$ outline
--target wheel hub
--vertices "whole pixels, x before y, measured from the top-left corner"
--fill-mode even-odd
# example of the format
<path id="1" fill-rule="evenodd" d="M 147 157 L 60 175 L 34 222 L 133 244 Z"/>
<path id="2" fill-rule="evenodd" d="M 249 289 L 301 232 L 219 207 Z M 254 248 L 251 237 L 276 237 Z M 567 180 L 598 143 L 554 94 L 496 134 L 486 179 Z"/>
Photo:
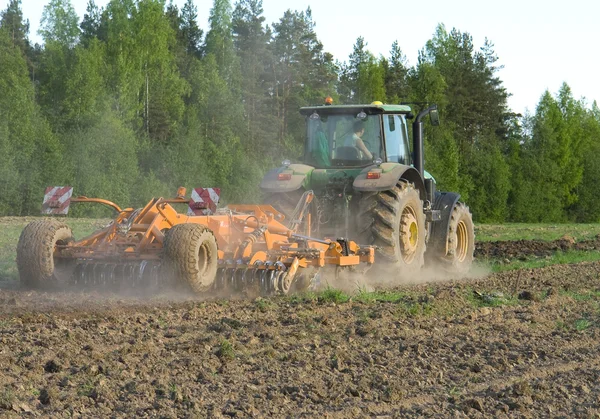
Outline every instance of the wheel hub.
<path id="1" fill-rule="evenodd" d="M 400 242 L 403 260 L 407 263 L 411 263 L 414 258 L 418 247 L 419 235 L 419 229 L 416 215 L 413 209 L 407 206 L 403 211 L 401 218 Z"/>

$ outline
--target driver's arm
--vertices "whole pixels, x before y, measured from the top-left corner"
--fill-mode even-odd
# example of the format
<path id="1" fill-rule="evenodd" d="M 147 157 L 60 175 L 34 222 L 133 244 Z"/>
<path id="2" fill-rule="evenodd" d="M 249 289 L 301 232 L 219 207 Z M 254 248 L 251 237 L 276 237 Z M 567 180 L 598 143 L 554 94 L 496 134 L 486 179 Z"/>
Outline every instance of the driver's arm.
<path id="1" fill-rule="evenodd" d="M 357 139 L 356 142 L 355 146 L 360 150 L 367 159 L 373 159 L 373 155 L 372 154 L 365 145 L 362 139 Z"/>

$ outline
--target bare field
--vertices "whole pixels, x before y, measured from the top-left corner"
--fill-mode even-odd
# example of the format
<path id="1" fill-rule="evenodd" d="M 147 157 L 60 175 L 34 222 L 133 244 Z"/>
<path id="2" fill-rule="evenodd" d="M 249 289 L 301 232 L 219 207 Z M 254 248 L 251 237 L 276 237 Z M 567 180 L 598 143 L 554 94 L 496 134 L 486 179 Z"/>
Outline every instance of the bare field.
<path id="1" fill-rule="evenodd" d="M 0 297 L 0 417 L 340 417 L 595 417 L 600 415 L 600 261 L 492 273 L 479 278 L 430 282 L 371 292 L 357 291 L 344 293 L 330 289 L 317 293 L 257 300 L 198 300 L 157 296 L 148 300 L 79 292 L 41 292 L 19 288 L 13 281 L 0 282 Z M 558 242 L 543 245 L 523 243 L 478 245 L 478 256 L 511 260 L 551 251 Z M 587 252 L 597 252 L 589 239 Z"/>
<path id="2" fill-rule="evenodd" d="M 501 241 L 534 240 L 551 241 L 558 240 L 566 236 L 577 241 L 593 239 L 600 234 L 600 224 L 536 224 L 514 223 L 507 223 L 503 224 L 482 224 L 476 225 L 476 237 L 478 241 Z"/>

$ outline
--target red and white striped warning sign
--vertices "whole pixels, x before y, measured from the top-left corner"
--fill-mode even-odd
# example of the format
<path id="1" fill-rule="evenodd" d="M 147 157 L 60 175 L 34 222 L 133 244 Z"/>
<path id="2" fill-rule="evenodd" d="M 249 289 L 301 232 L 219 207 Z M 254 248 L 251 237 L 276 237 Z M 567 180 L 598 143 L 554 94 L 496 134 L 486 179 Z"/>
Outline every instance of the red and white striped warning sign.
<path id="1" fill-rule="evenodd" d="M 43 214 L 66 215 L 68 212 L 73 191 L 73 188 L 68 186 L 64 187 L 59 186 L 59 187 L 46 187 L 41 213 Z"/>
<path id="2" fill-rule="evenodd" d="M 220 195 L 220 188 L 196 188 L 192 190 L 188 211 L 188 215 L 210 215 L 215 213 L 216 211 Z"/>

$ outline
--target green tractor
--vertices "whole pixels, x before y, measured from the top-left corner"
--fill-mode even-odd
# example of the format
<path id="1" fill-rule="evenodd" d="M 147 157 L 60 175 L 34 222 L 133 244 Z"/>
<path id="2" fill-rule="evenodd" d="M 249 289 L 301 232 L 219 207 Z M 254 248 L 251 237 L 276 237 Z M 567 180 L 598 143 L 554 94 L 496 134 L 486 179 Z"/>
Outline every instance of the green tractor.
<path id="1" fill-rule="evenodd" d="M 415 118 L 409 105 L 391 105 L 374 102 L 369 105 L 329 105 L 302 107 L 299 112 L 305 116 L 307 133 L 302 163 L 295 163 L 285 160 L 281 167 L 268 171 L 260 185 L 265 195 L 265 201 L 284 214 L 288 223 L 293 223 L 297 204 L 305 191 L 313 190 L 315 198 L 310 205 L 311 234 L 323 237 L 348 237 L 362 244 L 376 246 L 376 266 L 384 263 L 402 276 L 408 276 L 417 272 L 426 263 L 439 262 L 451 272 L 467 273 L 473 260 L 474 242 L 474 228 L 470 211 L 459 199 L 459 194 L 451 192 L 437 192 L 435 180 L 424 170 L 423 143 L 423 118 L 429 115 L 432 125 L 439 125 L 438 111 L 435 105 L 420 112 Z M 408 137 L 407 120 L 414 118 L 412 152 Z"/>

